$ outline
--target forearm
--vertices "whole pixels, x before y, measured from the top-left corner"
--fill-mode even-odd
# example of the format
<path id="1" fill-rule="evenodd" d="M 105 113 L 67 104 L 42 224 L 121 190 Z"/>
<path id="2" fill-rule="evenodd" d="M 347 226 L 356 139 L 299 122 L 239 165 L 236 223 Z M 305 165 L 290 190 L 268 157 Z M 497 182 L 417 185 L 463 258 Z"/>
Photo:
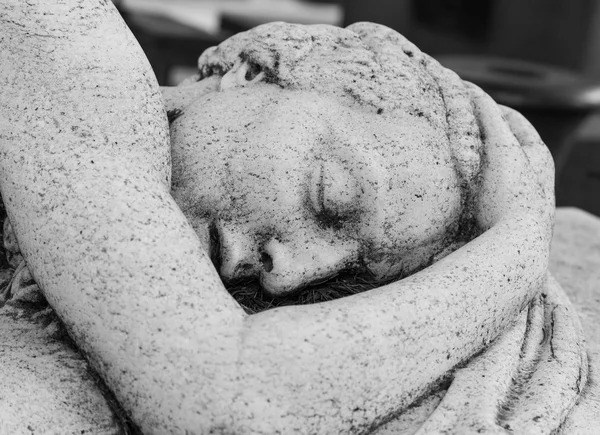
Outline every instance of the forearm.
<path id="1" fill-rule="evenodd" d="M 233 380 L 237 338 L 244 312 L 226 292 L 191 227 L 169 194 L 169 146 L 167 123 L 161 95 L 143 54 L 117 15 L 101 2 L 67 1 L 65 5 L 13 1 L 3 3 L 1 103 L 0 188 L 22 252 L 37 282 L 80 346 L 145 433 L 164 433 L 210 426 L 217 418 L 209 419 L 197 411 L 208 407 L 219 408 L 217 396 L 227 403 L 227 395 L 220 395 L 220 387 Z"/>
<path id="2" fill-rule="evenodd" d="M 515 137 L 494 102 L 478 90 L 473 89 L 474 103 L 485 143 L 483 174 L 476 209 L 477 222 L 485 232 L 462 248 L 417 274 L 387 286 L 365 293 L 320 305 L 279 309 L 246 318 L 242 367 L 250 372 L 258 360 L 258 367 L 272 367 L 271 371 L 258 371 L 263 377 L 256 384 L 272 386 L 267 391 L 277 391 L 280 397 L 271 403 L 281 404 L 289 396 L 294 397 L 293 412 L 281 413 L 286 406 L 272 405 L 273 419 L 279 418 L 286 422 L 309 421 L 330 427 L 352 427 L 381 419 L 392 412 L 405 407 L 458 364 L 480 351 L 515 321 L 518 315 L 541 289 L 545 281 L 552 228 L 551 209 L 547 193 L 549 177 L 538 178 L 521 146 L 529 146 L 520 133 Z M 304 378 L 314 386 L 308 394 L 293 394 L 298 386 L 286 380 Z M 328 398 L 331 390 L 345 392 L 334 403 Z M 365 413 L 362 403 L 369 403 L 372 414 Z M 277 361 L 278 365 L 268 365 L 267 361 Z"/>
<path id="3" fill-rule="evenodd" d="M 526 221 L 501 224 L 434 265 L 413 276 L 381 288 L 324 304 L 277 309 L 246 318 L 241 366 L 242 373 L 252 373 L 259 380 L 247 377 L 247 381 L 258 393 L 267 392 L 279 394 L 265 408 L 287 423 L 304 421 L 308 427 L 350 427 L 375 421 L 409 405 L 457 365 L 482 349 L 513 323 L 532 297 L 543 285 L 547 268 L 546 259 L 538 250 L 548 248 L 539 242 L 539 233 L 532 231 L 524 240 L 522 236 L 533 222 Z M 298 390 L 297 379 L 303 379 L 311 388 L 304 393 Z M 336 402 L 330 400 L 330 391 L 336 391 Z M 364 404 L 368 404 L 371 413 L 366 413 Z M 293 397 L 293 403 L 285 402 L 288 397 Z M 270 367 L 269 371 L 255 367 Z M 293 410 L 284 414 L 287 407 Z"/>

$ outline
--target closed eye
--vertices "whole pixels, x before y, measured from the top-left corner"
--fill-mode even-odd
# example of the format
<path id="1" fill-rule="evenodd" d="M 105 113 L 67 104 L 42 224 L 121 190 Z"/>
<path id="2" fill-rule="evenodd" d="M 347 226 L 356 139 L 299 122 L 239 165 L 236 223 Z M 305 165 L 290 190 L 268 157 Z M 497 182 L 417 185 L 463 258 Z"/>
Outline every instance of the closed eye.
<path id="1" fill-rule="evenodd" d="M 310 203 L 315 215 L 320 221 L 328 226 L 338 226 L 349 220 L 356 218 L 360 209 L 358 180 L 353 176 L 347 168 L 343 167 L 340 163 L 333 161 L 325 161 L 312 172 L 309 184 L 309 197 Z"/>

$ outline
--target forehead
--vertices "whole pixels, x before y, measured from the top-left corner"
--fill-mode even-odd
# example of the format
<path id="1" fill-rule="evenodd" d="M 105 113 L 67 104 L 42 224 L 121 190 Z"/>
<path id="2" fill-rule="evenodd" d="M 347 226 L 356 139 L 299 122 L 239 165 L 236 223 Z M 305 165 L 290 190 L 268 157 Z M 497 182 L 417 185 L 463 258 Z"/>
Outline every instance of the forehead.
<path id="1" fill-rule="evenodd" d="M 404 113 L 387 116 L 340 104 L 340 100 L 314 92 L 291 91 L 267 84 L 258 84 L 254 86 L 211 93 L 186 108 L 184 114 L 173 123 L 171 130 L 175 155 L 183 151 L 195 154 L 208 154 L 204 159 L 225 163 L 231 159 L 252 157 L 251 161 L 262 160 L 276 160 L 293 154 L 302 159 L 311 158 L 325 158 L 328 154 L 351 160 L 362 153 L 379 154 L 385 161 L 405 151 L 417 152 L 425 145 L 447 153 L 449 146 L 445 129 L 436 128 L 425 117 Z"/>
<path id="2" fill-rule="evenodd" d="M 272 83 L 289 90 L 312 91 L 338 98 L 350 105 L 359 104 L 381 112 L 391 113 L 399 111 L 425 117 L 437 127 L 445 126 L 445 108 L 438 84 L 419 60 L 403 49 L 399 42 L 389 41 L 381 42 L 371 36 L 369 42 L 352 30 L 323 25 L 305 26 L 283 23 L 270 23 L 233 36 L 218 46 L 205 51 L 199 59 L 200 78 L 216 74 L 222 75 L 239 62 L 247 61 L 260 66 Z M 374 35 L 386 28 L 372 24 L 368 30 Z"/>
<path id="3" fill-rule="evenodd" d="M 445 131 L 432 128 L 425 119 L 407 115 L 395 117 L 392 123 L 388 117 L 353 109 L 340 104 L 337 100 L 307 92 L 283 90 L 276 86 L 262 84 L 257 86 L 217 92 L 204 97 L 201 104 L 191 105 L 172 125 L 174 190 L 191 191 L 214 209 L 235 210 L 241 207 L 231 207 L 232 199 L 238 204 L 245 203 L 244 211 L 264 206 L 265 201 L 275 206 L 301 205 L 309 182 L 320 168 L 342 168 L 364 188 L 388 189 L 419 177 L 437 162 L 445 167 L 451 164 Z"/>

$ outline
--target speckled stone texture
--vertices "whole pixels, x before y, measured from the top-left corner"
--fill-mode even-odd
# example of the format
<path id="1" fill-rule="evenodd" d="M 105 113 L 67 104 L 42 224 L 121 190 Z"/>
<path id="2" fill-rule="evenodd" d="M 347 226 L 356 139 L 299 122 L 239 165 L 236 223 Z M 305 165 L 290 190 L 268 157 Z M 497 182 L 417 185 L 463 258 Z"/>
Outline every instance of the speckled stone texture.
<path id="1" fill-rule="evenodd" d="M 110 1 L 69 1 L 49 2 L 41 1 L 4 1 L 0 6 L 0 188 L 21 249 L 36 281 L 70 333 L 126 409 L 146 433 L 167 434 L 224 425 L 235 391 L 225 386 L 234 381 L 239 327 L 243 313 L 223 288 L 197 240 L 196 235 L 169 194 L 170 164 L 167 119 L 158 85 L 144 55 Z M 207 420 L 205 408 L 212 408 Z"/>
<path id="2" fill-rule="evenodd" d="M 3 418 L 0 433 L 15 434 L 32 433 L 80 433 L 105 434 L 118 433 L 114 417 L 103 402 L 94 383 L 89 382 L 89 372 L 80 356 L 70 348 L 61 337 L 56 335 L 60 328 L 50 310 L 42 308 L 33 311 L 31 293 L 38 293 L 37 289 L 28 291 L 29 296 L 16 296 L 22 303 L 5 306 L 0 312 L 8 320 L 2 324 L 5 345 L 21 342 L 22 347 L 28 349 L 27 354 L 12 352 L 13 358 L 20 357 L 23 363 L 6 358 L 11 354 L 5 349 L 2 355 L 3 376 L 2 389 Z M 596 434 L 600 421 L 600 384 L 598 380 L 600 353 L 599 331 L 600 319 L 600 278 L 597 266 L 600 262 L 600 219 L 577 209 L 559 209 L 556 215 L 556 224 L 550 260 L 550 268 L 564 288 L 580 318 L 586 338 L 586 347 L 589 355 L 590 369 L 586 385 L 582 387 L 582 395 L 558 433 L 566 435 L 577 434 Z M 373 433 L 377 435 L 395 435 L 414 434 L 433 413 L 446 393 L 446 389 L 440 389 Z M 544 421 L 535 415 L 532 424 Z M 5 393 L 12 391 L 18 393 L 11 396 Z M 475 403 L 480 403 L 484 392 Z M 66 357 L 67 364 L 59 362 Z M 23 334 L 24 325 L 28 332 Z"/>
<path id="3" fill-rule="evenodd" d="M 556 227 L 550 259 L 550 268 L 557 280 L 563 287 L 579 317 L 585 334 L 589 363 L 588 383 L 582 394 L 580 399 L 567 419 L 560 433 L 567 435 L 590 435 L 598 433 L 600 426 L 600 233 L 600 218 L 577 209 L 560 209 L 556 216 Z"/>
<path id="4" fill-rule="evenodd" d="M 48 304 L 39 287 L 35 282 L 22 256 L 10 222 L 6 218 L 2 233 L 4 242 L 3 247 L 8 261 L 0 271 L 0 335 L 2 339 L 0 349 L 0 365 L 2 372 L 0 379 L 0 434 L 67 434 L 71 435 L 89 434 L 114 435 L 123 433 L 123 421 L 113 412 L 120 407 L 114 399 L 105 395 L 107 391 L 99 377 L 89 365 L 70 338 L 61 322 Z"/>
<path id="5" fill-rule="evenodd" d="M 509 337 L 528 307 L 553 283 L 546 278 L 553 217 L 553 167 L 549 153 L 529 124 L 510 110 L 500 108 L 481 90 L 464 82 L 396 33 L 384 27 L 362 22 L 347 29 L 271 24 L 233 38 L 201 57 L 199 80 L 177 91 L 183 114 L 173 122 L 174 143 L 189 144 L 194 134 L 204 147 L 211 135 L 193 113 L 215 128 L 215 142 L 242 140 L 244 127 L 254 144 L 299 137 L 338 152 L 334 139 L 350 141 L 364 119 L 375 136 L 366 149 L 406 151 L 420 171 L 405 177 L 414 192 L 393 185 L 400 168 L 389 168 L 375 183 L 359 172 L 365 165 L 343 159 L 323 160 L 322 171 L 304 176 L 330 186 L 340 197 L 318 190 L 303 197 L 313 205 L 311 221 L 290 214 L 300 235 L 318 230 L 319 208 L 329 204 L 342 216 L 345 192 L 365 192 L 364 213 L 380 217 L 356 241 L 386 245 L 386 235 L 398 246 L 404 235 L 393 233 L 402 205 L 411 225 L 404 229 L 415 251 L 404 260 L 418 270 L 443 240 L 444 226 L 459 236 L 458 213 L 470 223 L 469 243 L 407 278 L 358 295 L 321 304 L 278 308 L 248 317 L 225 290 L 206 252 L 206 236 L 191 218 L 180 183 L 187 177 L 174 176 L 173 200 L 170 189 L 170 148 L 164 102 L 145 58 L 109 0 L 9 1 L 1 3 L 0 81 L 0 187 L 23 257 L 49 302 L 94 367 L 143 433 L 260 434 L 366 433 L 425 396 L 476 355 Z M 271 259 L 260 266 L 280 274 L 270 290 L 285 290 L 295 276 L 279 268 L 288 253 L 311 247 L 274 233 L 261 241 Z M 288 135 L 268 122 L 277 103 L 283 107 L 279 120 L 303 118 Z M 390 250 L 372 258 L 363 247 L 362 263 L 377 276 Z M 577 366 L 579 341 L 562 340 L 560 349 L 567 349 L 569 370 Z M 556 415 L 563 416 L 573 403 L 574 392 L 553 402 Z M 252 149 L 245 154 L 255 161 L 231 160 L 262 171 L 269 168 Z M 241 215 L 212 216 L 217 230 Z M 265 200 L 277 183 L 256 182 Z M 185 166 L 173 150 L 174 175 Z M 335 114 L 348 131 L 335 131 Z M 342 173 L 341 189 L 329 175 Z M 437 161 L 441 175 L 425 170 Z M 279 148 L 267 142 L 262 156 Z M 420 226 L 432 210 L 435 222 Z M 319 120 L 319 138 L 309 132 Z M 244 201 L 225 188 L 230 200 Z M 432 178 L 438 182 L 432 189 L 425 180 Z M 282 150 L 293 150 L 288 140 Z M 423 144 L 421 156 L 414 144 Z"/>
<path id="6" fill-rule="evenodd" d="M 600 425 L 600 385 L 598 377 L 600 370 L 600 268 L 600 218 L 577 209 L 558 209 L 556 215 L 556 223 L 550 259 L 550 271 L 564 290 L 570 301 L 572 313 L 580 320 L 585 337 L 585 350 L 589 358 L 589 369 L 586 382 L 579 385 L 581 394 L 565 420 L 554 433 L 563 435 L 596 434 Z M 470 427 L 455 427 L 440 432 L 441 426 L 431 427 L 431 417 L 440 412 L 452 415 L 452 410 L 440 406 L 447 393 L 445 389 L 433 394 L 400 416 L 375 431 L 375 435 L 406 435 L 418 433 L 505 433 L 502 428 L 483 427 L 487 417 L 498 418 L 497 409 L 485 410 L 490 404 L 485 402 L 495 394 L 490 389 L 495 384 L 489 380 L 506 368 L 511 354 L 506 342 L 515 331 L 502 337 L 504 342 L 495 343 L 495 347 L 504 347 L 500 365 L 489 361 L 485 371 L 481 371 L 476 381 L 483 390 L 477 394 L 468 396 L 467 411 L 478 411 L 465 417 L 472 419 Z M 558 414 L 549 391 L 560 377 L 555 371 L 534 394 L 530 391 L 514 397 L 518 402 L 509 413 L 500 413 L 501 419 L 512 424 L 512 433 L 522 433 L 531 434 L 546 433 L 548 418 L 556 418 Z M 555 325 L 547 322 L 543 329 L 529 328 L 530 341 L 549 344 L 548 337 Z M 538 360 L 538 364 L 548 362 L 548 347 L 543 351 L 544 345 L 536 351 L 542 350 L 543 357 Z M 461 402 L 451 398 L 451 406 L 460 406 Z M 573 341 L 573 332 L 567 332 L 567 340 Z M 515 420 L 520 420 L 521 428 L 515 426 Z M 493 355 L 487 352 L 486 359 Z M 533 370 L 533 380 L 537 376 Z M 564 300 L 558 304 L 569 303 Z M 532 408 L 538 408 L 532 414 Z M 475 432 L 478 428 L 484 432 Z M 556 348 L 552 350 L 556 356 Z M 553 317 L 556 322 L 556 313 Z"/>
<path id="7" fill-rule="evenodd" d="M 382 27 L 358 24 L 346 29 L 324 26 L 307 27 L 273 23 L 235 36 L 207 51 L 199 59 L 199 83 L 183 87 L 192 89 L 212 80 L 216 88 L 194 101 L 179 102 L 180 116 L 171 124 L 173 168 L 173 195 L 209 250 L 211 225 L 220 237 L 220 275 L 226 280 L 258 278 L 266 291 L 279 296 L 342 271 L 362 272 L 379 281 L 406 276 L 453 250 L 470 217 L 467 197 L 476 187 L 476 177 L 480 168 L 480 148 L 474 116 L 467 110 L 468 89 L 400 36 Z M 446 99 L 458 108 L 457 112 L 446 110 Z"/>
<path id="8" fill-rule="evenodd" d="M 115 415 L 98 387 L 96 377 L 85 360 L 73 345 L 65 341 L 66 333 L 50 308 L 40 309 L 30 302 L 18 296 L 0 309 L 0 334 L 2 341 L 0 352 L 0 361 L 2 377 L 0 381 L 0 434 L 12 435 L 29 434 L 58 434 L 79 435 L 84 434 L 115 435 L 123 433 Z"/>

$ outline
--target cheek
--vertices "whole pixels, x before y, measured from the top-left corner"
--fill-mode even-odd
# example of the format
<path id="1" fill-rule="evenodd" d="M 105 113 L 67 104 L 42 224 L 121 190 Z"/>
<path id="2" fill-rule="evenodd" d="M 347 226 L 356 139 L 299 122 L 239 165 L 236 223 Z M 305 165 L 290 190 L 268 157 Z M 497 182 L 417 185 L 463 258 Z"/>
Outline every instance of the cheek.
<path id="1" fill-rule="evenodd" d="M 216 130 L 209 125 L 196 123 L 197 117 L 194 113 L 186 113 L 172 124 L 170 129 L 171 141 L 172 173 L 173 184 L 172 189 L 176 192 L 197 183 L 198 174 L 204 174 L 203 178 L 209 182 L 215 179 L 214 175 L 220 165 L 216 165 L 215 156 L 223 153 L 222 141 Z"/>
<path id="2" fill-rule="evenodd" d="M 241 143 L 244 136 L 242 128 L 237 125 L 222 126 L 222 119 L 215 119 L 214 115 L 199 107 L 186 109 L 183 115 L 171 125 L 172 189 L 172 194 L 175 200 L 186 215 L 192 214 L 197 216 L 210 213 L 216 210 L 224 210 L 229 208 L 230 196 L 226 194 L 228 189 L 227 180 L 231 179 L 231 172 L 235 172 L 230 163 L 232 151 L 230 144 Z"/>
<path id="3" fill-rule="evenodd" d="M 373 276 L 380 280 L 395 277 L 404 277 L 430 264 L 435 257 L 444 252 L 453 245 L 458 231 L 461 211 L 461 195 L 457 188 L 441 191 L 436 194 L 426 193 L 419 197 L 405 197 L 400 206 L 396 203 L 389 203 L 383 206 L 384 222 L 374 231 L 370 229 L 368 238 L 362 238 L 362 260 Z"/>
<path id="4" fill-rule="evenodd" d="M 177 165 L 173 165 L 171 194 L 188 219 L 192 216 L 201 217 L 209 215 L 212 210 L 226 207 L 226 204 L 220 204 L 225 201 L 223 178 L 222 170 L 216 164 L 211 164 L 211 158 L 202 158 L 203 153 L 200 149 L 196 152 L 185 155 L 174 156 L 173 161 L 180 159 L 188 163 L 176 169 Z"/>
<path id="5" fill-rule="evenodd" d="M 461 209 L 461 195 L 456 183 L 440 183 L 437 179 L 428 184 L 418 186 L 423 189 L 416 189 L 409 195 L 403 195 L 399 202 L 389 204 L 384 225 L 386 238 L 399 247 L 405 246 L 410 247 L 419 244 L 436 242 L 447 237 L 447 233 L 454 229 L 460 217 Z"/>
<path id="6" fill-rule="evenodd" d="M 391 177 L 386 197 L 387 213 L 390 220 L 405 222 L 404 226 L 408 231 L 412 230 L 419 234 L 429 227 L 439 227 L 453 220 L 459 212 L 461 202 L 460 181 L 455 170 L 450 156 L 432 155 L 430 159 L 410 162 L 410 167 L 402 168 Z M 431 231 L 438 232 L 437 228 Z"/>
<path id="7" fill-rule="evenodd" d="M 451 245 L 457 233 L 462 207 L 462 198 L 460 181 L 454 169 L 449 153 L 440 152 L 427 154 L 423 152 L 411 157 L 410 153 L 405 152 L 401 160 L 388 159 L 386 177 L 379 181 L 374 193 L 367 198 L 370 202 L 360 228 L 364 262 L 376 277 L 385 278 L 394 275 L 406 275 L 430 263 L 431 259 Z"/>

